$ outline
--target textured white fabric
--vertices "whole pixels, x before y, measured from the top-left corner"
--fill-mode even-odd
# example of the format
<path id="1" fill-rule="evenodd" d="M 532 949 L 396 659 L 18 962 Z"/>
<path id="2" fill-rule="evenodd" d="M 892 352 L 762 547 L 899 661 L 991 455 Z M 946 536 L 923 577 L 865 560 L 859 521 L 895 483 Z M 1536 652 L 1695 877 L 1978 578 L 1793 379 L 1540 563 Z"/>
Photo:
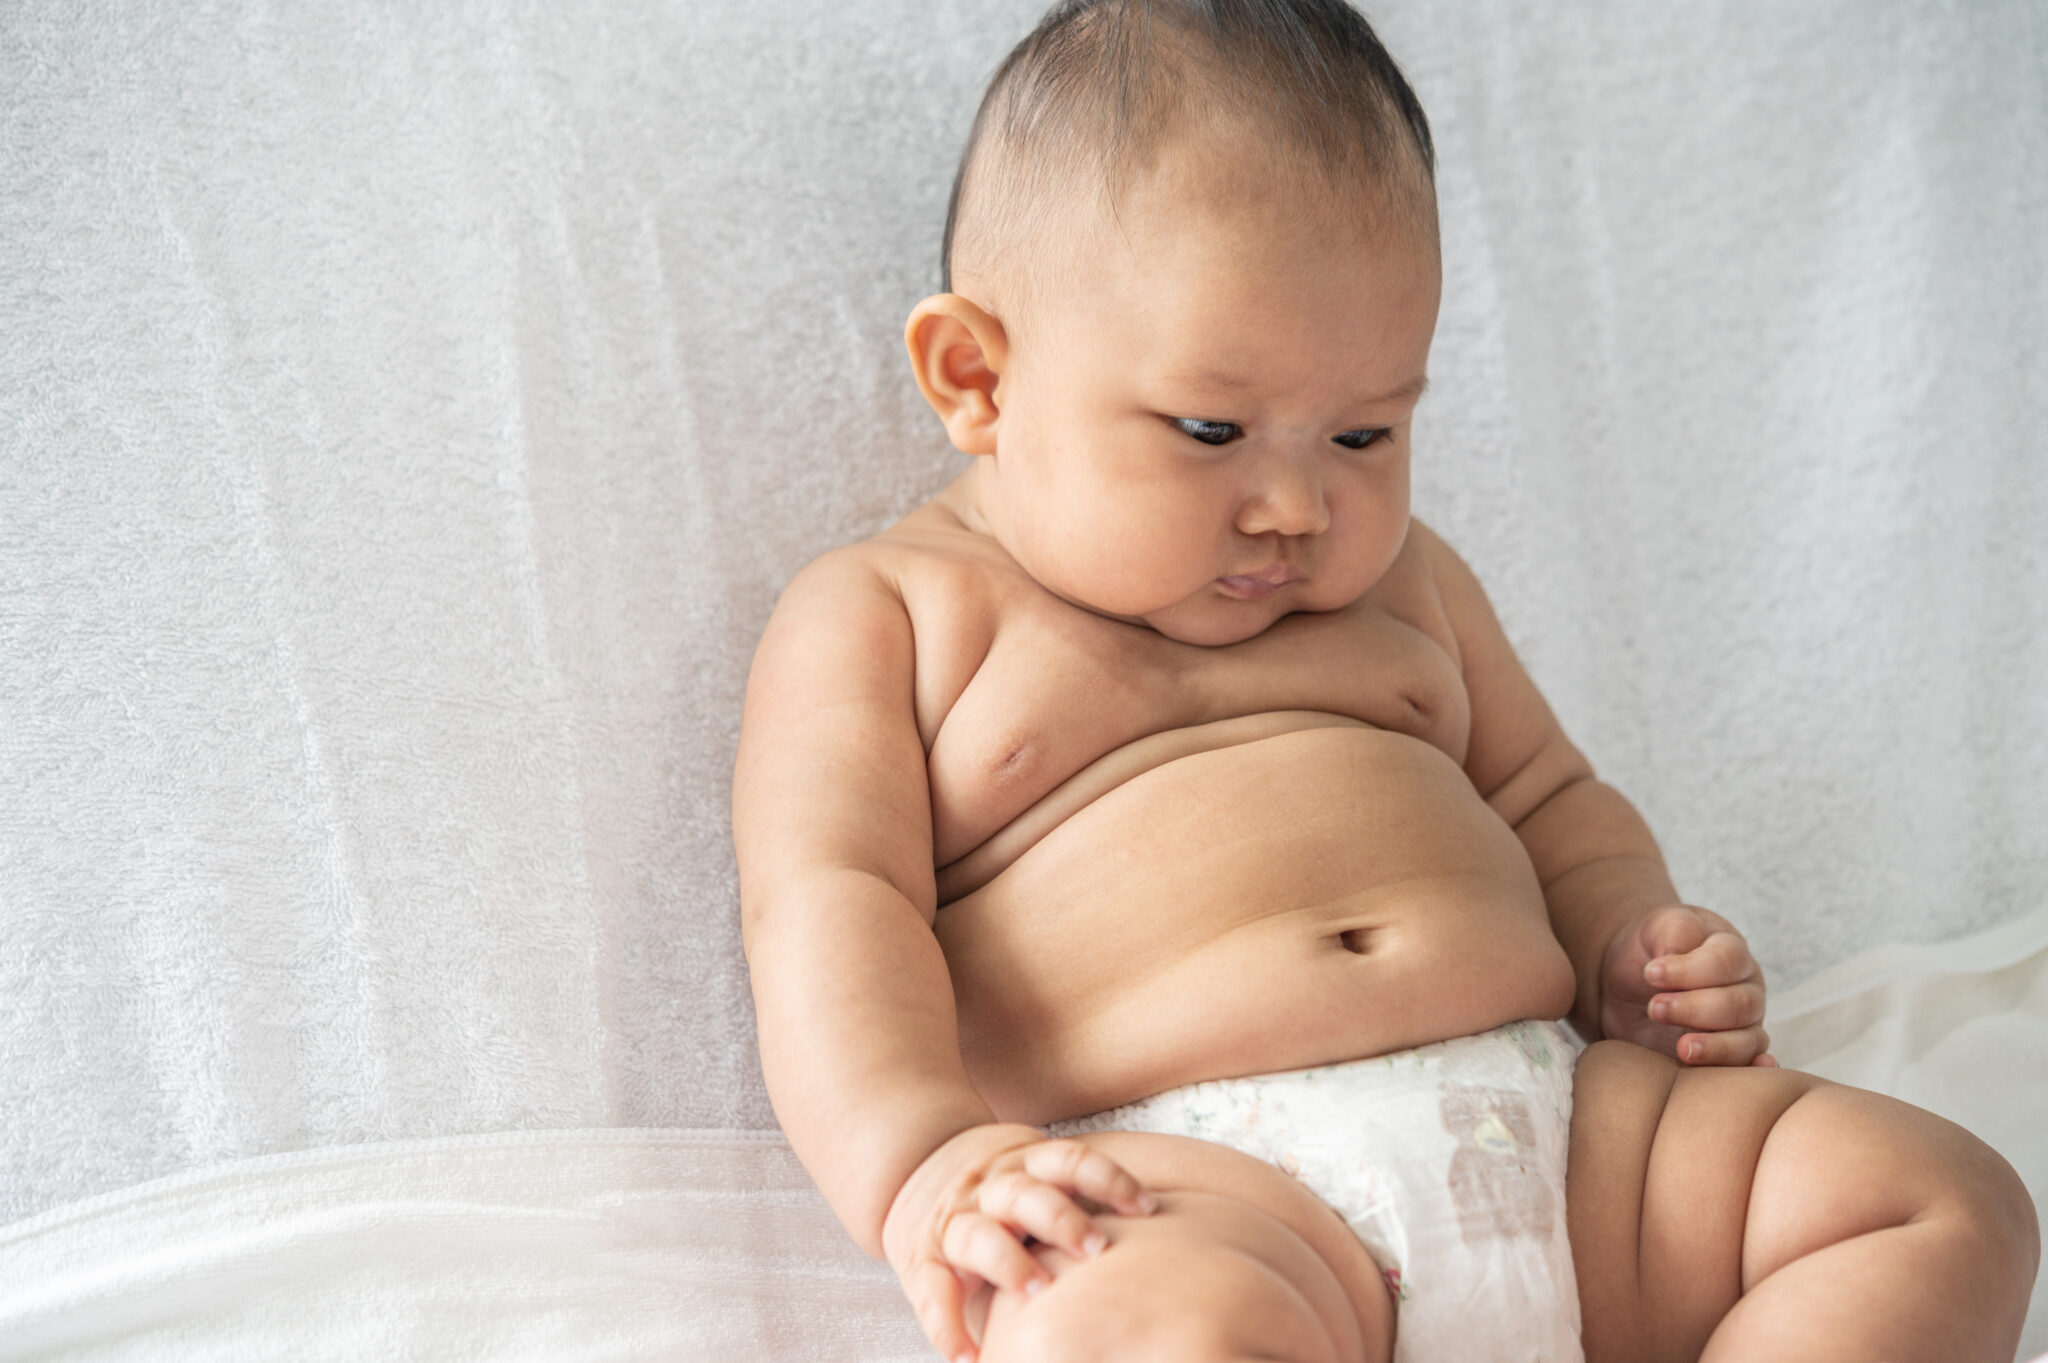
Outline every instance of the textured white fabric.
<path id="1" fill-rule="evenodd" d="M 250 1360 L 595 1363 L 738 1359 L 926 1363 L 932 1356 L 887 1266 L 864 1257 L 842 1233 L 786 1145 L 774 1133 L 602 1130 L 458 1137 L 271 1156 L 153 1182 L 0 1229 L 0 1360 L 11 1363 L 246 1363 Z"/>
<path id="2" fill-rule="evenodd" d="M 767 1 L 265 5 L 0 6 L 0 1093 L 0 1222 L 178 1170 L 295 1148 L 519 1128 L 771 1125 L 755 1062 L 728 844 L 727 779 L 747 656 L 779 586 L 805 559 L 912 506 L 957 467 L 899 359 L 900 318 L 932 282 L 951 163 L 983 78 L 1038 11 L 1036 0 L 823 6 Z M 2048 885 L 2048 481 L 2039 433 L 2048 427 L 2048 93 L 2042 8 L 2025 0 L 1958 7 L 1720 0 L 1683 6 L 1402 3 L 1373 7 L 1434 117 L 1441 147 L 1447 296 L 1417 471 L 1419 508 L 1471 557 L 1572 732 L 1652 816 L 1688 894 L 1744 920 L 1781 986 L 1877 940 L 1951 937 L 2040 906 Z"/>
<path id="3" fill-rule="evenodd" d="M 1398 1303 L 1394 1363 L 1576 1363 L 1583 1358 L 1579 1301 L 1566 1220 L 1565 1185 L 1575 1061 L 1583 1043 L 1561 1022 L 1525 1022 L 1372 1058 L 1293 1071 L 1196 1083 L 1048 1128 L 1056 1136 L 1125 1129 L 1182 1136 L 1226 1145 L 1286 1171 L 1343 1218 L 1380 1267 Z"/>

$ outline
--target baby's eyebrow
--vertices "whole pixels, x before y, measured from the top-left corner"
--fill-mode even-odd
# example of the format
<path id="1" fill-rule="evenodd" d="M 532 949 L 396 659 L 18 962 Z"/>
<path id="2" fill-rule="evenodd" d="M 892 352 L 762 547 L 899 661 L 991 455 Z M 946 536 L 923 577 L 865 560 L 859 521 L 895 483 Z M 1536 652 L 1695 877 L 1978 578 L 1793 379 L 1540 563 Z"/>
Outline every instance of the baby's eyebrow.
<path id="1" fill-rule="evenodd" d="M 1366 400 L 1369 405 L 1400 400 L 1417 401 L 1428 390 L 1429 382 L 1427 374 L 1419 374 L 1406 382 L 1382 394 Z"/>
<path id="2" fill-rule="evenodd" d="M 1204 368 L 1178 371 L 1168 374 L 1165 379 L 1170 385 L 1208 391 L 1241 391 L 1254 387 L 1254 381 L 1248 377 L 1231 371 Z"/>
<path id="3" fill-rule="evenodd" d="M 1256 386 L 1254 379 L 1231 371 L 1212 369 L 1194 369 L 1174 372 L 1166 376 L 1166 382 L 1174 386 L 1206 391 L 1241 392 Z M 1369 405 L 1405 400 L 1416 401 L 1427 391 L 1429 381 L 1426 374 L 1420 374 L 1383 393 L 1363 400 L 1364 404 Z"/>

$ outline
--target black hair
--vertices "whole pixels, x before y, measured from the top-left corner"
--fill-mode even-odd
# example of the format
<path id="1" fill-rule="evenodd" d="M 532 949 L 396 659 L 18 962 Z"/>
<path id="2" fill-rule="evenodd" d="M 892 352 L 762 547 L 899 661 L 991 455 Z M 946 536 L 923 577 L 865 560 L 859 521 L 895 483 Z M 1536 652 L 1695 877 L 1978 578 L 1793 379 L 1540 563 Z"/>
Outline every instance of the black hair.
<path id="1" fill-rule="evenodd" d="M 999 65 L 984 96 L 953 182 L 941 255 L 942 288 L 951 289 L 955 234 L 971 169 L 985 141 L 994 138 L 1029 162 L 1093 160 L 1114 186 L 1193 99 L 1251 118 L 1338 184 L 1351 175 L 1384 182 L 1406 163 L 1420 171 L 1420 187 L 1434 186 L 1434 146 L 1424 110 L 1365 17 L 1343 0 L 1060 0 Z"/>

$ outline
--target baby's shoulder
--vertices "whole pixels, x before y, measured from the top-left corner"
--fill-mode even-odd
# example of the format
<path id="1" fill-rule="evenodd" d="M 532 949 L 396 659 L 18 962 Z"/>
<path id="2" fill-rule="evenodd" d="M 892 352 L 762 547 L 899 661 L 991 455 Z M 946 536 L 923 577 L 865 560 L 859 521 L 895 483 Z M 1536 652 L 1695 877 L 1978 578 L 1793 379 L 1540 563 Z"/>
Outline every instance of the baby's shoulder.
<path id="1" fill-rule="evenodd" d="M 1001 619 L 1015 609 L 1021 588 L 1017 566 L 987 538 L 966 528 L 942 506 L 926 505 L 873 536 L 829 550 L 803 567 L 783 590 L 775 612 L 786 628 L 806 632 L 844 632 L 861 620 L 869 631 L 887 628 L 913 641 L 917 672 L 956 672 L 959 658 L 984 655 Z"/>
<path id="2" fill-rule="evenodd" d="M 884 590 L 898 597 L 913 593 L 926 578 L 961 576 L 975 567 L 976 549 L 972 535 L 927 504 L 874 535 L 823 552 L 800 569 L 783 591 L 805 594 L 853 589 Z"/>
<path id="3" fill-rule="evenodd" d="M 853 664 L 860 658 L 890 657 L 901 670 L 892 686 L 908 681 L 921 738 L 929 749 L 939 723 L 987 656 L 1003 619 L 1017 609 L 1017 571 L 1005 555 L 989 553 L 988 542 L 945 515 L 925 515 L 923 507 L 875 536 L 827 551 L 802 568 L 783 590 L 768 631 L 799 650 L 810 675 L 826 686 L 837 669 L 814 666 L 821 653 Z"/>
<path id="4" fill-rule="evenodd" d="M 1417 518 L 1411 521 L 1410 532 L 1401 556 L 1406 563 L 1417 608 L 1442 621 L 1454 636 L 1463 639 L 1474 631 L 1489 633 L 1499 630 L 1489 600 L 1474 570 L 1450 543 Z"/>

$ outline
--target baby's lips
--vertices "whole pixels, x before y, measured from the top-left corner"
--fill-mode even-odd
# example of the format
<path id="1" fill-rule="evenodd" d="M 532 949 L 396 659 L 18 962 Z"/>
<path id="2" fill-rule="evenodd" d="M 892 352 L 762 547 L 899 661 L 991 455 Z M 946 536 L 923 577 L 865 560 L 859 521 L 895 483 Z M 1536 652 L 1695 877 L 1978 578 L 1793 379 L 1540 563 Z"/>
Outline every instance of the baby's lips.
<path id="1" fill-rule="evenodd" d="M 1279 563 L 1255 573 L 1223 576 L 1217 579 L 1217 583 L 1230 595 L 1245 599 L 1260 599 L 1283 586 L 1302 579 L 1303 574 L 1285 563 Z"/>
<path id="2" fill-rule="evenodd" d="M 1304 575 L 1291 564 L 1281 561 L 1251 573 L 1230 576 L 1225 580 L 1257 583 L 1276 587 L 1299 579 Z"/>

